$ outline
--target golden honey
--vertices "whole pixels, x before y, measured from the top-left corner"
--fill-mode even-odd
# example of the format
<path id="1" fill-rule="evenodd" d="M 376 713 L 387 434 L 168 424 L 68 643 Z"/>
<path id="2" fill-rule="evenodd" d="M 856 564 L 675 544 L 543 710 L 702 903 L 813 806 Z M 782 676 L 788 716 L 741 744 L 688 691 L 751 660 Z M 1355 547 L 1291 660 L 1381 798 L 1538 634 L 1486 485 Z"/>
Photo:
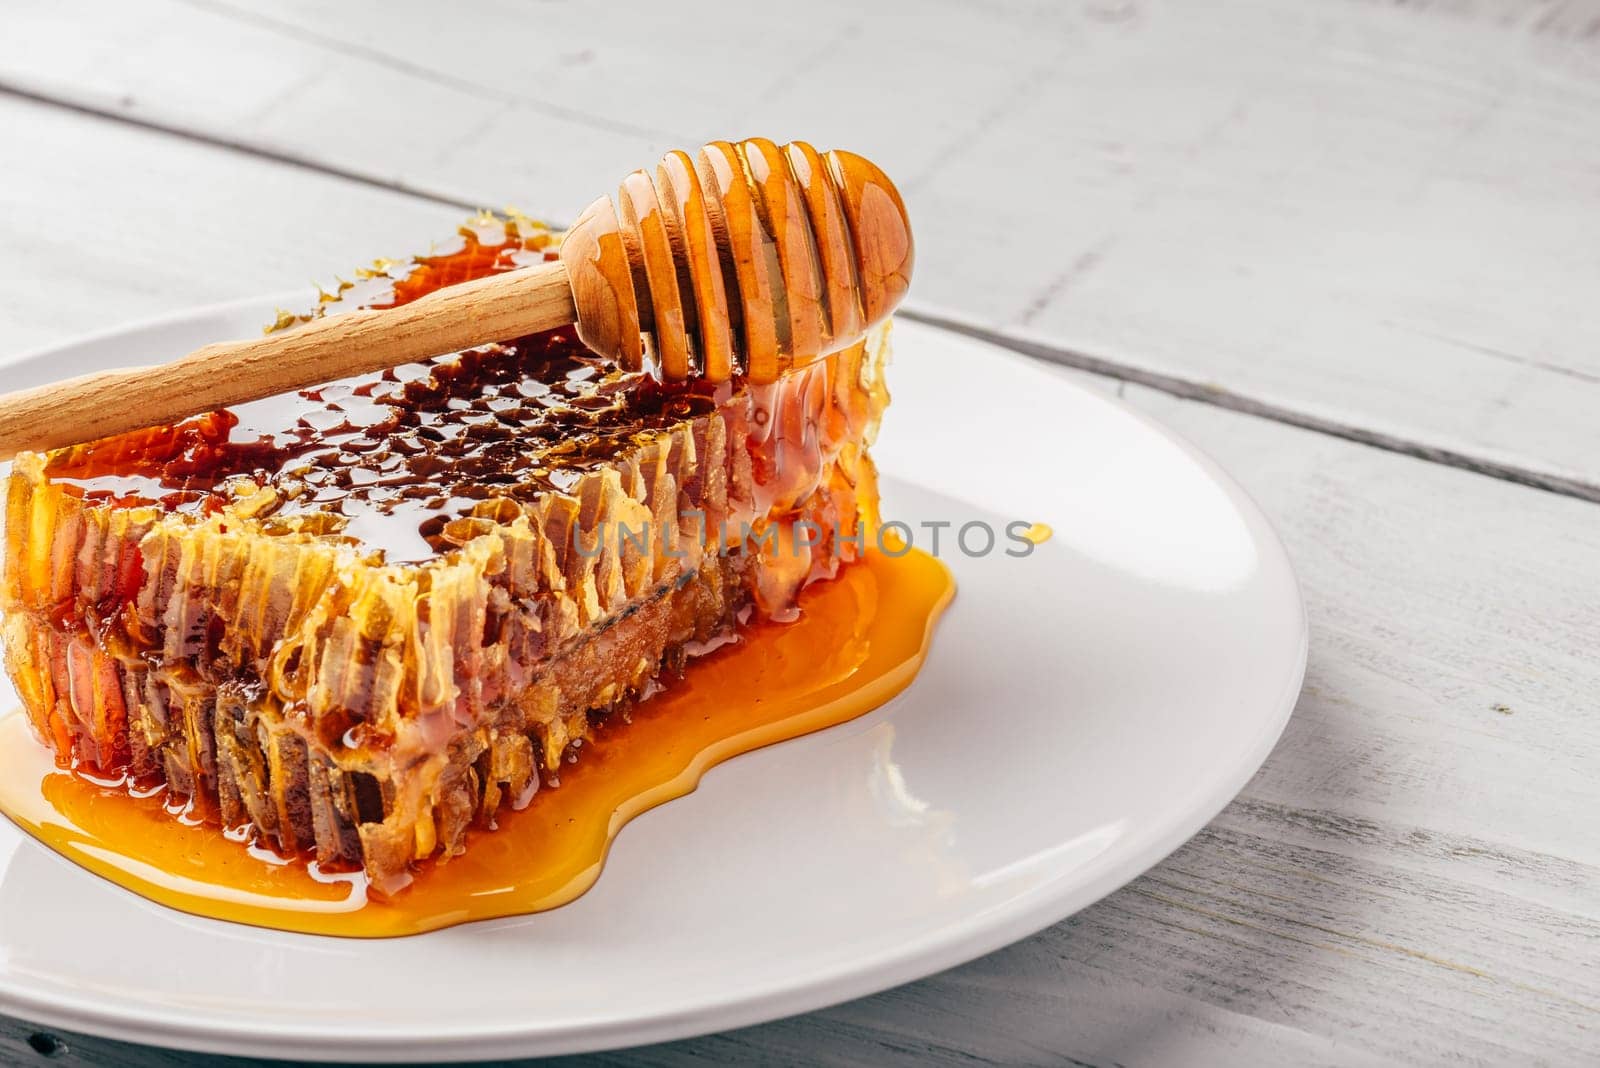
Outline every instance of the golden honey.
<path id="1" fill-rule="evenodd" d="M 741 632 L 736 642 L 691 662 L 683 680 L 632 709 L 631 721 L 600 724 L 578 762 L 563 769 L 559 786 L 543 788 L 521 812 L 502 812 L 494 831 L 474 831 L 467 852 L 445 863 L 423 862 L 411 887 L 391 899 L 369 894 L 361 873 L 322 873 L 300 858 L 285 858 L 253 842 L 248 849 L 213 826 L 175 819 L 163 790 L 135 797 L 120 783 L 101 783 L 57 767 L 19 714 L 0 719 L 0 809 L 31 836 L 85 869 L 156 902 L 193 914 L 283 930 L 350 937 L 389 937 L 555 908 L 583 894 L 600 875 L 610 843 L 632 817 L 693 790 L 707 769 L 738 754 L 846 722 L 877 708 L 910 684 L 925 658 L 935 624 L 955 592 L 949 570 L 930 555 L 914 550 L 897 557 L 875 552 L 801 594 L 799 619 L 790 623 L 759 623 Z"/>

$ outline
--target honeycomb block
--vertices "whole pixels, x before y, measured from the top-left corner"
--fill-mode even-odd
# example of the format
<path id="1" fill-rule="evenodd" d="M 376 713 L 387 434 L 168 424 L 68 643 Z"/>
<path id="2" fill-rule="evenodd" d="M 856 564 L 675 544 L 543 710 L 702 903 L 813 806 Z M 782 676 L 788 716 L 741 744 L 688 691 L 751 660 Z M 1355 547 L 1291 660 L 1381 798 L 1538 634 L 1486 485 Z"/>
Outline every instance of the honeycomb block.
<path id="1" fill-rule="evenodd" d="M 33 725 L 61 762 L 144 789 L 162 786 L 191 814 L 332 869 L 363 869 L 381 894 L 401 891 L 420 862 L 448 860 L 504 806 L 522 807 L 580 751 L 593 723 L 673 680 L 687 657 L 752 618 L 785 615 L 805 583 L 830 576 L 861 547 L 833 535 L 876 523 L 876 482 L 868 451 L 887 399 L 882 377 L 888 330 L 768 385 L 669 383 L 615 369 L 559 330 L 53 453 L 19 455 L 7 488 L 3 607 L 6 662 Z M 386 306 L 548 255 L 554 235 L 524 218 L 482 216 L 461 231 L 457 247 L 404 264 L 378 263 L 326 294 L 309 316 L 280 315 L 276 328 L 354 307 Z M 812 547 L 792 534 L 802 520 L 824 534 Z"/>

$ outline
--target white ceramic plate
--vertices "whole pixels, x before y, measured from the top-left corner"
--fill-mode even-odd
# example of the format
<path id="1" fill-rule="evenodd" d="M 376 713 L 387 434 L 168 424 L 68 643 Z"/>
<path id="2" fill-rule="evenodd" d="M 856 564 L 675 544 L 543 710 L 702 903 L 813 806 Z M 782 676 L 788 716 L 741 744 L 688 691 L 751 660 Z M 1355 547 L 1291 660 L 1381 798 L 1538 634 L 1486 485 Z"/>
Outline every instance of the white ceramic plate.
<path id="1" fill-rule="evenodd" d="M 557 911 L 380 942 L 298 936 L 197 919 L 146 902 L 70 865 L 0 821 L 0 1010 L 54 1026 L 162 1045 L 241 1054 L 395 1060 L 533 1055 L 622 1046 L 741 1026 L 862 996 L 971 959 L 1060 920 L 1142 873 L 1202 827 L 1247 782 L 1281 732 L 1302 681 L 1307 631 L 1295 580 L 1276 535 L 1242 491 L 1203 455 L 1137 414 L 1024 358 L 936 329 L 905 322 L 897 327 L 892 406 L 877 450 L 891 519 L 1046 523 L 1056 535 L 1029 557 L 969 557 L 942 545 L 961 585 L 923 673 L 903 696 L 858 721 L 733 760 L 709 773 L 697 793 L 643 815 L 622 832 L 596 888 Z M 264 300 L 202 310 L 55 349 L 0 368 L 6 389 L 106 367 L 165 359 L 217 338 L 250 335 L 281 301 Z"/>

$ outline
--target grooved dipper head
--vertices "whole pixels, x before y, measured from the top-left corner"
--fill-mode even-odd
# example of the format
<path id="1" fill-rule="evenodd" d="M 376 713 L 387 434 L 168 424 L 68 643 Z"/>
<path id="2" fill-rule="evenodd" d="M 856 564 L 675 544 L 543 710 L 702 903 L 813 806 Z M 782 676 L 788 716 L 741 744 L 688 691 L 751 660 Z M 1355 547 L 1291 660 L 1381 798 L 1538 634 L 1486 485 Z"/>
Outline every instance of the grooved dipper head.
<path id="1" fill-rule="evenodd" d="M 579 336 L 588 347 L 633 371 L 649 360 L 665 380 L 701 377 L 717 383 L 741 374 L 759 384 L 851 344 L 893 312 L 909 286 L 914 254 L 911 230 L 901 196 L 881 170 L 865 158 L 843 151 L 820 153 L 802 141 L 779 146 L 765 139 L 709 143 L 694 158 L 678 150 L 665 156 L 653 174 L 637 170 L 622 182 L 615 202 L 604 197 L 590 204 L 570 230 L 559 252 L 571 282 Z"/>

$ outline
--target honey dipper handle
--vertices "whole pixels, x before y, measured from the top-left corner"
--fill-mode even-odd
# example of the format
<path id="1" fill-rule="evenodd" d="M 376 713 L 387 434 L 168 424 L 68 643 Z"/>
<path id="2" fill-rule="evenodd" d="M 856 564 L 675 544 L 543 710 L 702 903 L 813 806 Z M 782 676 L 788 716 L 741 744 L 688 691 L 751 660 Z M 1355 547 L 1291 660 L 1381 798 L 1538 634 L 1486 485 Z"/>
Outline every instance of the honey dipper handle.
<path id="1" fill-rule="evenodd" d="M 0 396 L 0 461 L 22 450 L 43 451 L 162 424 L 248 401 L 381 370 L 494 341 L 509 340 L 573 322 L 576 314 L 565 266 L 553 262 L 449 286 L 400 307 L 339 314 L 254 340 L 215 343 L 166 364 L 98 373 Z"/>

